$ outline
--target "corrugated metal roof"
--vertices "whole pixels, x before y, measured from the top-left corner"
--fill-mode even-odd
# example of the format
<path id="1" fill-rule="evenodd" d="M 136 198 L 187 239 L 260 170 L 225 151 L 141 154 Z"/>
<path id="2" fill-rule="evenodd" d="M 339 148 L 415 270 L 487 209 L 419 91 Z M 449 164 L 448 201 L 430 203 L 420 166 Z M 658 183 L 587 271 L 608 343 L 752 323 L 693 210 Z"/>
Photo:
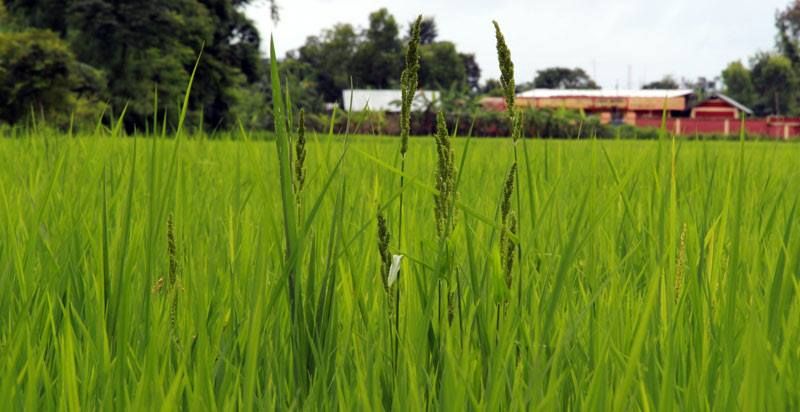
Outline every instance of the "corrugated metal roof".
<path id="1" fill-rule="evenodd" d="M 610 98 L 670 98 L 681 97 L 693 94 L 693 90 L 689 89 L 683 89 L 669 90 L 665 89 L 651 90 L 590 90 L 568 89 L 533 89 L 517 94 L 518 98 L 554 98 L 577 97 Z"/>
<path id="2" fill-rule="evenodd" d="M 751 109 L 747 107 L 730 97 L 721 93 L 714 93 L 710 98 L 716 97 L 724 101 L 751 116 L 754 112 Z"/>
<path id="3" fill-rule="evenodd" d="M 401 90 L 387 90 L 347 89 L 342 91 L 346 109 L 351 110 L 351 96 L 352 98 L 352 111 L 364 111 L 367 109 L 371 111 L 390 112 L 395 113 L 400 111 Z M 418 91 L 412 103 L 412 111 L 424 111 L 435 102 L 439 100 L 441 94 L 437 91 Z"/>

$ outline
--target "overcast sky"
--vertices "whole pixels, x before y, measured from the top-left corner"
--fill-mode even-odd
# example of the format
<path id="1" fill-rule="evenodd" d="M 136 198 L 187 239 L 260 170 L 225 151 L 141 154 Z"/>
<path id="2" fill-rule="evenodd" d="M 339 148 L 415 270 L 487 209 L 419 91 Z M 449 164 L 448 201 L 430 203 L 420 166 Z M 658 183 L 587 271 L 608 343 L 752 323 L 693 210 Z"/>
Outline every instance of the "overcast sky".
<path id="1" fill-rule="evenodd" d="M 774 18 L 775 11 L 786 6 L 790 0 L 529 0 L 394 0 L 278 0 L 281 10 L 281 20 L 276 26 L 270 21 L 268 1 L 257 0 L 247 8 L 248 16 L 254 20 L 262 34 L 266 51 L 270 33 L 274 34 L 279 57 L 303 44 L 307 36 L 314 35 L 338 22 L 347 22 L 361 28 L 366 27 L 369 13 L 382 7 L 387 7 L 401 25 L 401 32 L 405 34 L 408 23 L 418 14 L 436 17 L 440 40 L 454 41 L 460 51 L 475 53 L 484 79 L 499 77 L 494 48 L 495 44 L 491 20 L 496 18 L 503 30 L 515 61 L 517 83 L 533 80 L 536 70 L 556 65 L 583 68 L 605 88 L 628 88 L 629 82 L 636 89 L 644 82 L 659 79 L 667 73 L 679 78 L 716 77 L 730 60 L 745 60 L 757 51 L 772 49 L 775 37 Z"/>

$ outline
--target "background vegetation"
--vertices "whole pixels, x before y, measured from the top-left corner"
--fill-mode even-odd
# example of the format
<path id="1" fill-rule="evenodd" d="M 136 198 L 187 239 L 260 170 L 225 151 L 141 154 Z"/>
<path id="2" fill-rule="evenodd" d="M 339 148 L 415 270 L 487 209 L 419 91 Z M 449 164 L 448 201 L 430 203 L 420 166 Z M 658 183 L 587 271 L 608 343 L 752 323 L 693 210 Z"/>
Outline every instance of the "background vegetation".
<path id="1" fill-rule="evenodd" d="M 266 62 L 260 51 L 261 36 L 242 11 L 250 0 L 172 0 L 168 1 L 52 0 L 19 1 L 3 0 L 0 13 L 0 124 L 28 124 L 34 115 L 64 129 L 71 127 L 93 130 L 100 119 L 111 120 L 125 110 L 125 127 L 128 132 L 149 129 L 157 118 L 175 130 L 184 86 L 202 49 L 197 75 L 197 86 L 189 104 L 187 127 L 210 130 L 267 129 L 272 125 L 270 81 Z M 323 29 L 281 60 L 292 99 L 311 113 L 326 113 L 331 102 L 344 106 L 341 90 L 354 86 L 360 88 L 397 88 L 403 61 L 402 56 L 409 32 L 384 8 L 369 14 L 364 28 L 342 23 Z M 800 115 L 800 96 L 796 92 L 799 82 L 800 2 L 794 2 L 775 17 L 778 33 L 775 51 L 759 52 L 746 63 L 732 62 L 717 78 L 677 79 L 670 76 L 648 84 L 644 88 L 694 88 L 700 99 L 716 91 L 723 91 L 762 115 Z M 440 38 L 434 17 L 425 17 L 421 30 L 419 87 L 444 91 L 449 113 L 477 116 L 478 125 L 494 117 L 480 113 L 478 102 L 481 96 L 501 96 L 498 80 L 481 78 L 481 70 L 473 54 L 459 49 L 454 43 Z M 518 83 L 517 91 L 533 88 L 599 88 L 595 81 L 581 68 L 552 67 L 538 71 L 531 81 Z M 597 136 L 614 136 L 617 130 L 599 131 Z M 430 133 L 431 126 L 414 129 L 416 134 Z M 274 18 L 278 18 L 278 6 L 272 1 Z M 543 115 L 555 119 L 563 116 L 552 113 Z M 569 122 L 555 129 L 569 128 Z"/>
<path id="2" fill-rule="evenodd" d="M 166 120 L 175 127 L 186 82 L 202 49 L 203 55 L 197 70 L 197 84 L 190 103 L 190 122 L 197 127 L 202 124 L 209 128 L 234 126 L 239 105 L 247 101 L 243 96 L 258 91 L 258 83 L 262 76 L 259 33 L 241 10 L 248 1 L 228 0 L 115 1 L 105 0 L 3 0 L 6 10 L 0 47 L 0 83 L 11 89 L 0 106 L 0 120 L 13 123 L 29 119 L 32 112 L 62 113 L 49 120 L 64 127 L 73 111 L 89 114 L 88 123 L 95 124 L 103 110 L 78 110 L 81 104 L 99 106 L 118 115 L 124 110 L 127 130 L 144 130 L 154 117 Z M 57 88 L 48 87 L 53 81 Z"/>

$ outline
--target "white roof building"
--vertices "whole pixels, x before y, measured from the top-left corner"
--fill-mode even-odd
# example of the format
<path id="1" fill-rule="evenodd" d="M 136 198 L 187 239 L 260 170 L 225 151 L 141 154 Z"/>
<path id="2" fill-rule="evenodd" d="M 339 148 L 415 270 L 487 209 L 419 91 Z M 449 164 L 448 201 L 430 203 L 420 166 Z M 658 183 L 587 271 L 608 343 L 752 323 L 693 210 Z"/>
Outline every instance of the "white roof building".
<path id="1" fill-rule="evenodd" d="M 517 94 L 518 98 L 553 98 L 576 97 L 611 98 L 670 98 L 681 97 L 693 94 L 693 90 L 689 89 L 677 89 L 673 90 L 667 89 L 643 90 L 614 90 L 610 89 L 604 90 L 561 89 L 560 89 L 533 89 Z"/>
<path id="2" fill-rule="evenodd" d="M 347 110 L 358 111 L 367 111 L 399 113 L 401 109 L 400 103 L 402 94 L 400 90 L 379 90 L 357 89 L 345 89 L 342 93 L 344 105 Z M 433 105 L 437 105 L 441 94 L 437 91 L 418 91 L 412 103 L 412 111 L 424 111 Z"/>

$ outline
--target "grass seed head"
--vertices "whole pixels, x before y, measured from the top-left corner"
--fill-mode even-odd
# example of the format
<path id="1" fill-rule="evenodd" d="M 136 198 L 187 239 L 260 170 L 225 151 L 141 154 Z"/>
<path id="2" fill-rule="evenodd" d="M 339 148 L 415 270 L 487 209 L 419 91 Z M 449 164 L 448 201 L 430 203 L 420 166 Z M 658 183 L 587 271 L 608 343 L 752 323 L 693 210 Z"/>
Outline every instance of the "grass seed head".
<path id="1" fill-rule="evenodd" d="M 177 279 L 178 266 L 176 241 L 175 237 L 174 218 L 172 214 L 168 215 L 167 228 L 167 250 L 169 258 L 169 268 L 168 277 L 169 281 L 168 288 L 170 291 L 175 286 Z"/>
<path id="2" fill-rule="evenodd" d="M 436 216 L 437 230 L 440 238 L 446 238 L 449 234 L 452 228 L 452 207 L 455 197 L 454 189 L 455 183 L 454 153 L 451 145 L 450 138 L 447 128 L 444 114 L 440 111 L 437 115 L 437 132 L 435 136 L 438 157 L 437 166 L 436 188 L 438 192 L 435 196 L 436 204 L 435 212 Z"/>
<path id="3" fill-rule="evenodd" d="M 384 287 L 387 291 L 389 290 L 388 277 L 392 257 L 389 248 L 391 236 L 386 220 L 382 213 L 378 212 L 377 216 L 378 240 L 378 248 L 381 260 L 381 270 L 380 274 Z"/>
<path id="4" fill-rule="evenodd" d="M 171 295 L 171 299 L 169 313 L 170 333 L 175 345 L 180 346 L 180 342 L 177 329 L 178 293 L 177 285 L 178 269 L 177 246 L 175 233 L 174 218 L 172 214 L 169 214 L 167 224 L 167 244 L 169 259 L 169 282 L 167 286 L 167 292 Z"/>
<path id="5" fill-rule="evenodd" d="M 675 290 L 675 298 L 676 302 L 679 300 L 682 289 L 682 280 L 686 262 L 686 239 L 687 225 L 684 223 L 682 227 L 676 265 L 675 284 L 674 288 Z"/>
<path id="6" fill-rule="evenodd" d="M 508 234 L 516 235 L 517 231 L 517 220 L 516 216 L 512 210 L 512 200 L 517 167 L 515 162 L 509 170 L 504 181 L 503 190 L 500 207 L 501 211 L 501 222 L 502 230 L 500 234 L 500 241 L 501 263 L 505 276 L 507 286 L 511 288 L 513 262 L 516 243 Z"/>
<path id="7" fill-rule="evenodd" d="M 507 235 L 503 236 L 502 249 L 502 267 L 505 275 L 506 285 L 510 288 L 512 284 L 512 276 L 513 268 L 516 246 L 516 242 Z M 513 235 L 517 235 L 517 221 L 516 216 L 513 211 L 508 215 L 506 226 L 503 228 L 509 233 Z"/>
<path id="8" fill-rule="evenodd" d="M 496 46 L 499 65 L 501 73 L 501 84 L 506 102 L 509 115 L 513 116 L 514 113 L 515 95 L 514 65 L 511 59 L 511 54 L 504 37 L 497 22 L 493 21 L 496 37 L 497 44 Z"/>
<path id="9" fill-rule="evenodd" d="M 503 192 L 501 204 L 501 213 L 502 221 L 505 223 L 511 209 L 512 204 L 512 197 L 514 189 L 515 176 L 516 174 L 517 165 L 518 164 L 514 163 L 508 172 L 505 180 L 503 188 Z"/>
<path id="10" fill-rule="evenodd" d="M 295 191 L 299 194 L 303 189 L 305 178 L 305 170 L 304 163 L 306 156 L 306 150 L 305 143 L 306 145 L 305 130 L 305 120 L 304 109 L 300 109 L 299 116 L 298 137 L 296 142 L 295 151 Z"/>
<path id="11" fill-rule="evenodd" d="M 418 74 L 420 66 L 419 61 L 419 52 L 420 34 L 422 19 L 421 14 L 413 24 L 411 35 L 405 57 L 405 67 L 401 74 L 401 116 L 400 120 L 401 136 L 401 155 L 405 156 L 408 146 L 408 138 L 410 134 L 410 116 L 412 103 L 418 86 Z"/>
<path id="12" fill-rule="evenodd" d="M 510 115 L 512 120 L 512 126 L 511 135 L 513 143 L 516 143 L 522 137 L 523 119 L 523 115 L 521 111 L 515 109 L 515 112 Z"/>

